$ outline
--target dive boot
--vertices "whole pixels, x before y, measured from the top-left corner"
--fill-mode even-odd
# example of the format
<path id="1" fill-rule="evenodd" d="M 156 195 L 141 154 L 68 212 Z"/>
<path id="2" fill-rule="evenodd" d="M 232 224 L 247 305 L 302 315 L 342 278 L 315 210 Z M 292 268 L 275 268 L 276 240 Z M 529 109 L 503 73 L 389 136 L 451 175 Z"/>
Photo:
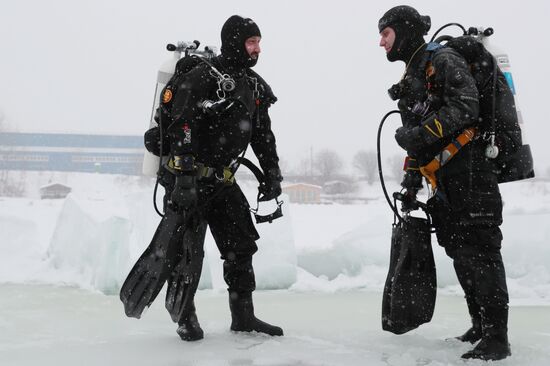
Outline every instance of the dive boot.
<path id="1" fill-rule="evenodd" d="M 230 294 L 230 306 L 232 321 L 230 329 L 233 331 L 242 332 L 249 332 L 254 331 L 272 336 L 283 336 L 283 330 L 279 327 L 267 323 L 256 318 L 254 314 L 254 309 L 251 294 L 237 294 L 235 291 Z"/>
<path id="2" fill-rule="evenodd" d="M 466 301 L 472 325 L 473 326 L 462 335 L 454 338 L 462 342 L 468 342 L 474 344 L 482 338 L 482 330 L 481 309 L 479 305 L 474 300 L 473 296 L 465 296 Z"/>
<path id="3" fill-rule="evenodd" d="M 508 313 L 508 308 L 507 306 L 503 308 L 487 308 L 482 311 L 482 339 L 472 350 L 462 355 L 462 358 L 467 359 L 496 360 L 501 360 L 511 355 L 510 345 L 508 341 L 507 331 Z"/>
<path id="4" fill-rule="evenodd" d="M 195 312 L 191 312 L 188 316 L 178 322 L 179 326 L 176 331 L 182 340 L 187 341 L 194 341 L 198 340 L 203 339 L 204 333 L 199 323 Z"/>
<path id="5" fill-rule="evenodd" d="M 512 355 L 511 354 L 511 351 L 507 336 L 505 332 L 501 334 L 484 337 L 482 339 L 476 347 L 470 351 L 467 352 L 460 357 L 467 359 L 494 360 L 500 360 Z"/>
<path id="6" fill-rule="evenodd" d="M 482 333 L 481 326 L 479 323 L 476 327 L 475 323 L 471 328 L 466 331 L 463 335 L 454 338 L 462 342 L 468 342 L 472 344 L 476 343 L 478 341 L 482 338 Z"/>

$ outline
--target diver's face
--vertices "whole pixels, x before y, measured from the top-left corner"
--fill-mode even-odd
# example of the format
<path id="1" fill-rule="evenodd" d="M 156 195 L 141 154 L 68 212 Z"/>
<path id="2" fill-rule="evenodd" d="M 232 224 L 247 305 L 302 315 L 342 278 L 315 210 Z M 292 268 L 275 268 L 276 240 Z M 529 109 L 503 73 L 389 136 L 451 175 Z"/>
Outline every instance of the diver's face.
<path id="1" fill-rule="evenodd" d="M 261 52 L 260 43 L 261 39 L 262 38 L 258 36 L 254 36 L 247 39 L 246 38 L 245 44 L 245 48 L 250 58 L 255 59 L 253 60 L 258 59 L 258 57 Z"/>
<path id="2" fill-rule="evenodd" d="M 384 48 L 387 54 L 392 50 L 395 40 L 396 34 L 395 36 L 395 31 L 390 27 L 385 27 L 380 34 L 381 38 L 379 44 L 379 46 Z"/>

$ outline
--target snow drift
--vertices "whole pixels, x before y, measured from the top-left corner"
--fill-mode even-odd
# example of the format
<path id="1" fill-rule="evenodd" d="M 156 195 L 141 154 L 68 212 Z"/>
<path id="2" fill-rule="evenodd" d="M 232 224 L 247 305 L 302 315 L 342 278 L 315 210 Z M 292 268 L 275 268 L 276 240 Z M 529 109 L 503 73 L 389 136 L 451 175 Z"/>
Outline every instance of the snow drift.
<path id="1" fill-rule="evenodd" d="M 0 259 L 0 282 L 69 284 L 110 294 L 116 293 L 131 267 L 148 244 L 160 220 L 151 205 L 151 183 L 134 178 L 82 174 L 69 176 L 66 183 L 75 188 L 66 200 L 13 199 L 1 198 L 0 229 L 3 235 L 0 246 L 4 254 Z M 381 291 L 387 272 L 392 217 L 377 187 L 368 187 L 368 196 L 378 195 L 378 199 L 359 205 L 297 205 L 285 203 L 283 207 L 284 217 L 269 224 L 256 225 L 262 238 L 258 241 L 259 251 L 253 258 L 258 289 L 290 289 L 294 291 L 316 291 L 329 292 L 354 289 Z M 533 303 L 550 303 L 550 226 L 550 183 L 526 181 L 501 186 L 505 203 L 503 231 L 504 239 L 502 251 L 506 267 L 512 302 Z M 208 232 L 205 245 L 206 253 L 200 289 L 224 289 L 221 260 L 213 239 Z M 461 294 L 450 260 L 438 245 L 434 234 L 432 238 L 438 277 L 438 286 L 446 292 Z M 241 185 L 250 203 L 255 204 L 256 184 L 246 182 Z M 274 207 L 262 205 L 261 209 L 266 213 Z"/>

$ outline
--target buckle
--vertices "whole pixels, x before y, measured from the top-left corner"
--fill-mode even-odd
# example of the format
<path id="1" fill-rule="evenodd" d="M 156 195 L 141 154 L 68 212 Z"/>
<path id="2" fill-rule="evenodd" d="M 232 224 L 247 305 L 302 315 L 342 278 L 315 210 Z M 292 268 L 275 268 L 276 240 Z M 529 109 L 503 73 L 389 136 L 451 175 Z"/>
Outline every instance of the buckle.
<path id="1" fill-rule="evenodd" d="M 217 170 L 214 174 L 215 178 L 220 182 L 224 184 L 230 185 L 234 183 L 235 179 L 234 173 L 233 173 L 229 167 L 224 167 L 223 172 L 223 174 L 219 174 Z"/>

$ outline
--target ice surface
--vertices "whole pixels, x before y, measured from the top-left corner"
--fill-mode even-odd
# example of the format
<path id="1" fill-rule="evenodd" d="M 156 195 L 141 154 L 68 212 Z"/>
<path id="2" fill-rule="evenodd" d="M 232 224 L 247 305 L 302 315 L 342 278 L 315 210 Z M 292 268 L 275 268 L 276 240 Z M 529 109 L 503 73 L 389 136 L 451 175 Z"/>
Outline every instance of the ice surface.
<path id="1" fill-rule="evenodd" d="M 460 355 L 470 349 L 471 345 L 444 339 L 463 333 L 468 321 L 463 298 L 455 296 L 439 296 L 432 322 L 401 336 L 381 331 L 380 322 L 380 294 L 366 291 L 340 292 L 329 294 L 311 292 L 297 293 L 286 290 L 256 292 L 254 296 L 257 316 L 280 326 L 285 330 L 285 336 L 273 338 L 255 333 L 239 334 L 229 331 L 230 318 L 226 294 L 210 290 L 200 291 L 196 298 L 199 319 L 205 332 L 205 339 L 190 343 L 180 340 L 161 300 L 157 301 L 140 320 L 126 318 L 117 297 L 65 287 L 18 285 L 0 285 L 0 358 L 2 365 L 33 366 L 86 366 L 117 365 L 148 366 L 152 365 L 185 366 L 362 366 L 367 365 L 400 366 L 423 365 L 435 366 L 452 365 L 492 365 L 478 361 L 461 361 Z M 547 366 L 550 359 L 550 306 L 512 306 L 510 318 L 510 338 L 513 356 L 496 364 L 504 366 Z"/>
<path id="2" fill-rule="evenodd" d="M 255 292 L 257 315 L 284 327 L 285 338 L 271 338 L 256 334 L 238 335 L 227 331 L 230 320 L 221 261 L 211 235 L 207 233 L 205 265 L 197 298 L 198 315 L 206 334 L 205 340 L 191 344 L 181 342 L 174 333 L 175 328 L 163 307 L 162 294 L 140 321 L 125 318 L 118 296 L 105 296 L 115 292 L 126 274 L 149 242 L 160 220 L 151 206 L 151 182 L 132 178 L 82 174 L 65 176 L 62 181 L 74 188 L 66 200 L 52 200 L 0 198 L 0 314 L 0 365 L 148 365 L 153 361 L 160 365 L 449 365 L 481 363 L 460 361 L 459 356 L 471 346 L 443 339 L 462 333 L 468 322 L 465 303 L 450 261 L 432 237 L 440 287 L 433 321 L 401 337 L 380 331 L 381 290 L 387 273 L 392 216 L 379 192 L 372 185 L 365 189 L 371 201 L 358 205 L 283 205 L 284 219 L 256 226 L 262 237 L 258 242 L 259 252 L 253 257 L 259 289 L 282 289 Z M 513 356 L 499 365 L 546 365 L 550 363 L 550 255 L 548 244 L 550 237 L 550 184 L 543 182 L 520 182 L 500 186 L 505 202 L 503 251 L 511 297 L 510 334 Z M 251 204 L 255 202 L 255 183 L 241 184 Z M 260 208 L 267 214 L 274 206 L 267 205 Z"/>

